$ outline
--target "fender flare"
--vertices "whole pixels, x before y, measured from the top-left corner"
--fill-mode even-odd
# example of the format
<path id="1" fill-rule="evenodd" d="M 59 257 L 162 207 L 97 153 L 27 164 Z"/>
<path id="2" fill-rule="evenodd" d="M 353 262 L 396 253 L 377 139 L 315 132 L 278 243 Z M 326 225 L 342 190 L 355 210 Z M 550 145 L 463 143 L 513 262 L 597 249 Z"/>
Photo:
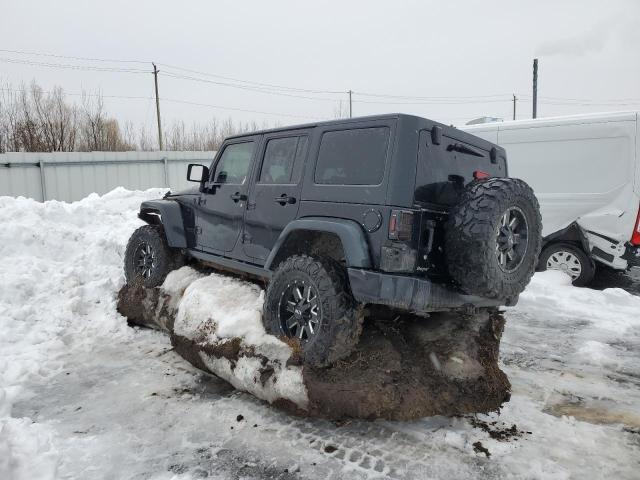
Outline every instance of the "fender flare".
<path id="1" fill-rule="evenodd" d="M 168 246 L 174 248 L 187 248 L 187 243 L 184 228 L 182 214 L 179 203 L 171 200 L 160 199 L 142 202 L 138 216 L 142 220 L 149 224 L 157 224 L 163 226 Z"/>
<path id="2" fill-rule="evenodd" d="M 264 268 L 270 270 L 272 264 L 281 248 L 291 232 L 302 230 L 310 231 L 327 232 L 337 235 L 341 242 L 343 247 L 346 261 L 348 267 L 367 269 L 371 268 L 372 263 L 368 245 L 365 235 L 360 224 L 352 220 L 336 218 L 316 217 L 305 217 L 291 222 L 284 228 L 266 260 Z"/>
<path id="3" fill-rule="evenodd" d="M 579 244 L 587 255 L 590 256 L 589 249 L 589 243 L 581 227 L 574 220 L 570 225 L 543 238 L 543 249 L 547 247 L 550 243 L 565 242 Z"/>

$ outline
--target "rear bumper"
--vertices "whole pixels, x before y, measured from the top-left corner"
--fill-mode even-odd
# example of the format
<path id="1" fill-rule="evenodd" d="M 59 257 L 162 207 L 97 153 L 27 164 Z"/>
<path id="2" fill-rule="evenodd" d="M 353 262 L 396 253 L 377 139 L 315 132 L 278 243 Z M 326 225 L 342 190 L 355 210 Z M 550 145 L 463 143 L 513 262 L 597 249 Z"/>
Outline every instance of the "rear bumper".
<path id="1" fill-rule="evenodd" d="M 354 296 L 361 303 L 381 304 L 404 310 L 416 312 L 430 312 L 503 306 L 504 305 L 516 305 L 517 299 L 491 299 L 459 293 L 423 278 L 390 274 L 355 268 L 348 268 L 351 289 Z"/>
<path id="2" fill-rule="evenodd" d="M 627 261 L 627 269 L 634 267 L 640 267 L 640 246 L 634 246 L 629 243 L 625 244 L 625 251 L 621 258 Z"/>

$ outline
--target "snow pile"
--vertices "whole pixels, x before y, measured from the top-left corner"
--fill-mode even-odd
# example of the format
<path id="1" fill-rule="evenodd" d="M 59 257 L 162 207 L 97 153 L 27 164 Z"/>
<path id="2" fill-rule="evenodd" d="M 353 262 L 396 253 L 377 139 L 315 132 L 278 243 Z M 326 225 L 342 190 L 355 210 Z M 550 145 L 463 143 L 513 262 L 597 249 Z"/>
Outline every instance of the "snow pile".
<path id="1" fill-rule="evenodd" d="M 160 197 L 164 190 L 154 189 L 144 192 L 132 192 L 119 188 L 101 197 L 95 194 L 72 204 L 55 201 L 40 203 L 30 199 L 0 197 L 0 363 L 0 478 L 50 478 L 57 467 L 57 455 L 51 441 L 53 430 L 47 426 L 11 416 L 15 403 L 30 396 L 21 386 L 29 381 L 46 382 L 64 367 L 60 359 L 69 349 L 85 349 L 101 339 L 115 341 L 132 334 L 115 311 L 114 293 L 123 282 L 122 259 L 126 242 L 133 229 L 142 223 L 135 214 L 141 200 Z"/>
<path id="2" fill-rule="evenodd" d="M 611 288 L 600 291 L 583 288 L 574 288 L 571 284 L 571 280 L 569 276 L 559 271 L 546 271 L 535 275 L 526 290 L 521 296 L 515 310 L 525 312 L 531 315 L 544 313 L 553 310 L 560 312 L 566 312 L 573 316 L 579 316 L 586 321 L 593 323 L 594 329 L 599 330 L 601 334 L 619 335 L 624 334 L 628 329 L 640 327 L 640 297 L 632 295 L 620 288 Z"/>
<path id="3" fill-rule="evenodd" d="M 201 275 L 188 266 L 169 274 L 162 287 L 163 291 L 171 296 L 169 304 L 178 306 L 172 334 L 191 340 L 203 348 L 198 354 L 209 370 L 229 382 L 236 388 L 250 393 L 261 399 L 271 402 L 283 399 L 290 400 L 302 409 L 306 409 L 308 401 L 306 389 L 303 382 L 302 367 L 286 365 L 292 352 L 290 347 L 275 337 L 266 333 L 261 320 L 264 291 L 256 285 L 219 274 Z M 236 339 L 240 341 L 238 350 L 231 359 L 221 355 L 213 355 L 209 350 Z M 265 378 L 264 372 L 269 372 Z"/>

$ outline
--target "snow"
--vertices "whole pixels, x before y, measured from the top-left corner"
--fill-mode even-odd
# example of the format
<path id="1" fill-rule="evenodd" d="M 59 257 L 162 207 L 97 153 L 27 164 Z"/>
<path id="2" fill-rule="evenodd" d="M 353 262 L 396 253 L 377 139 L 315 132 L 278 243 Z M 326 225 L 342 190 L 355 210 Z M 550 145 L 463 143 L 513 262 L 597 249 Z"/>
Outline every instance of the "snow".
<path id="1" fill-rule="evenodd" d="M 11 478 L 11 471 L 16 478 L 54 478 L 57 465 L 57 455 L 50 439 L 55 430 L 49 425 L 31 422 L 28 418 L 11 418 L 12 408 L 18 400 L 29 396 L 23 385 L 28 381 L 47 382 L 61 371 L 65 362 L 61 358 L 71 349 L 90 348 L 91 343 L 107 338 L 114 342 L 132 335 L 114 311 L 115 303 L 113 293 L 123 282 L 121 264 L 127 237 L 139 223 L 135 210 L 142 199 L 159 197 L 164 190 L 156 189 L 145 192 L 130 192 L 120 188 L 100 197 L 94 194 L 81 201 L 70 204 L 56 201 L 41 203 L 25 198 L 0 197 L 0 257 L 2 261 L 0 268 L 0 411 L 2 415 L 0 426 L 0 478 Z"/>
<path id="2" fill-rule="evenodd" d="M 233 369 L 228 359 L 211 357 L 201 351 L 200 356 L 210 370 L 237 388 L 269 402 L 284 398 L 293 402 L 302 409 L 306 409 L 308 402 L 307 392 L 303 382 L 301 367 L 285 365 L 292 353 L 290 347 L 275 337 L 266 333 L 261 320 L 264 291 L 256 285 L 233 278 L 216 274 L 203 276 L 190 267 L 183 267 L 168 275 L 162 287 L 165 293 L 172 294 L 172 301 L 178 309 L 174 325 L 174 333 L 202 344 L 213 346 L 230 339 L 240 339 L 240 356 Z M 264 384 L 259 380 L 265 367 L 270 367 L 274 373 Z M 264 356 L 267 363 L 263 364 L 260 358 L 256 358 L 255 354 Z M 185 288 L 188 279 L 193 279 L 192 283 Z"/>
<path id="3" fill-rule="evenodd" d="M 154 330 L 130 328 L 115 310 L 115 295 L 123 282 L 122 259 L 129 234 L 142 223 L 135 215 L 140 201 L 161 196 L 164 190 L 134 192 L 118 189 L 101 197 L 93 195 L 72 204 L 0 197 L 0 480 L 75 478 L 296 478 L 511 478 L 544 479 L 593 478 L 637 479 L 640 464 L 640 298 L 618 289 L 599 291 L 573 288 L 562 274 L 551 272 L 536 274 L 517 306 L 506 310 L 507 323 L 501 349 L 502 364 L 513 385 L 513 396 L 499 414 L 479 415 L 478 419 L 506 428 L 513 424 L 526 433 L 510 441 L 500 441 L 472 424 L 472 418 L 426 418 L 415 422 L 353 421 L 338 425 L 323 420 L 292 417 L 192 367 L 172 350 L 167 336 Z M 285 358 L 289 348 L 265 335 L 259 320 L 262 290 L 254 285 L 218 275 L 203 276 L 187 268 L 173 273 L 162 288 L 180 294 L 181 330 L 191 335 L 200 333 L 203 320 L 215 323 L 217 339 L 238 336 L 260 348 L 275 348 Z M 246 372 L 245 389 L 256 370 L 249 357 L 239 371 Z M 490 451 L 490 458 L 473 448 L 476 441 Z"/>

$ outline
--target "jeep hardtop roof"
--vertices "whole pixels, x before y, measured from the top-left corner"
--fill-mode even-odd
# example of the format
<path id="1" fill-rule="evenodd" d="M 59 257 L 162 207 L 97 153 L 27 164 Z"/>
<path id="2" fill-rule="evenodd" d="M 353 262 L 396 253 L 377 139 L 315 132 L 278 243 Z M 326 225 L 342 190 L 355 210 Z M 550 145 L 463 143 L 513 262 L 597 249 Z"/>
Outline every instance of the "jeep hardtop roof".
<path id="1" fill-rule="evenodd" d="M 370 121 L 395 119 L 399 120 L 403 128 L 419 130 L 430 130 L 435 126 L 440 126 L 443 130 L 443 135 L 452 137 L 469 144 L 471 144 L 488 151 L 494 146 L 500 148 L 490 142 L 458 129 L 429 119 L 413 115 L 398 113 L 385 114 L 356 117 L 345 119 L 340 119 L 310 123 L 293 125 L 261 130 L 234 135 L 227 137 L 226 140 L 241 138 L 249 136 L 282 132 L 319 127 L 334 126 L 341 126 L 360 123 Z"/>

